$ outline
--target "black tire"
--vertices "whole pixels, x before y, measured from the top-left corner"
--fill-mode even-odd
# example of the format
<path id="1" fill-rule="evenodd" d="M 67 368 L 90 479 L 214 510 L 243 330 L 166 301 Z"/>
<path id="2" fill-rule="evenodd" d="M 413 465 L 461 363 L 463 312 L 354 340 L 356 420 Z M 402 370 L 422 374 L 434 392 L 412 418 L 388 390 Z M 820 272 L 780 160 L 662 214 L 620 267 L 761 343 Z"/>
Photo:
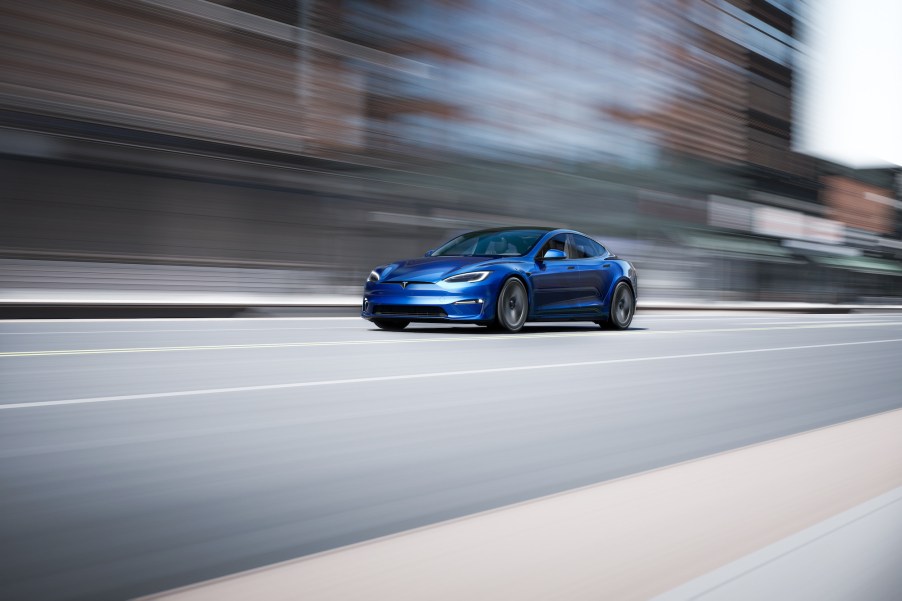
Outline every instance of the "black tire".
<path id="1" fill-rule="evenodd" d="M 403 320 L 393 320 L 375 319 L 371 321 L 380 329 L 392 331 L 398 331 L 407 327 L 410 322 Z"/>
<path id="2" fill-rule="evenodd" d="M 629 285 L 624 282 L 620 282 L 615 288 L 611 302 L 609 319 L 605 322 L 600 322 L 600 325 L 605 328 L 617 330 L 624 330 L 629 327 L 635 313 L 635 298 Z"/>
<path id="3" fill-rule="evenodd" d="M 496 307 L 496 323 L 499 328 L 512 333 L 521 330 L 527 319 L 529 307 L 527 291 L 523 283 L 518 278 L 510 278 L 504 284 L 498 296 Z"/>

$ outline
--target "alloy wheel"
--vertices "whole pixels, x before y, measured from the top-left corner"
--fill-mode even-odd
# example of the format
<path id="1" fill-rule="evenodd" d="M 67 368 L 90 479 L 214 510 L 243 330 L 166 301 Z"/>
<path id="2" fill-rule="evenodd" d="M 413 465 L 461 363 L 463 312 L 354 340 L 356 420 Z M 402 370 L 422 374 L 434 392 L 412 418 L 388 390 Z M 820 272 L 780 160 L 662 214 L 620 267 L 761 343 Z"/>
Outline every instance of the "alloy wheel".
<path id="1" fill-rule="evenodd" d="M 528 299 L 525 287 L 517 278 L 511 278 L 504 285 L 498 297 L 497 310 L 497 318 L 499 325 L 507 331 L 514 332 L 521 330 L 528 314 Z"/>
<path id="2" fill-rule="evenodd" d="M 624 329 L 628 328 L 632 320 L 635 310 L 635 300 L 631 290 L 627 284 L 621 282 L 615 289 L 610 311 L 610 326 L 616 329 Z"/>

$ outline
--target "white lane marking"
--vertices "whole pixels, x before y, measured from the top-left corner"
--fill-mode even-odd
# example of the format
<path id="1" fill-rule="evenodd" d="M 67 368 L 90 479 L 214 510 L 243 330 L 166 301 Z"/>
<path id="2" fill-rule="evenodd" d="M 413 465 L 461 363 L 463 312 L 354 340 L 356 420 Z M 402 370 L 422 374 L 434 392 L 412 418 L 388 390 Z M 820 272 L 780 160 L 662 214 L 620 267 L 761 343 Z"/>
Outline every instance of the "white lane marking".
<path id="1" fill-rule="evenodd" d="M 307 316 L 289 317 L 285 316 L 223 317 L 169 317 L 141 318 L 94 318 L 72 319 L 63 318 L 49 319 L 0 319 L 0 324 L 34 324 L 43 323 L 66 324 L 84 323 L 169 322 L 273 321 L 362 320 L 358 315 L 353 316 Z M 655 309 L 644 309 L 640 307 L 636 314 L 636 318 L 652 319 L 665 318 L 672 320 L 708 320 L 725 318 L 734 319 L 746 319 L 763 318 L 763 314 L 778 318 L 783 315 L 788 318 L 801 314 L 796 312 L 758 311 L 727 311 L 723 312 L 700 310 L 693 310 L 704 315 L 686 317 L 684 312 L 678 313 L 657 313 Z M 822 319 L 846 317 L 853 315 L 865 316 L 865 314 L 843 314 L 817 313 L 815 314 L 803 314 L 808 317 Z M 869 311 L 866 317 L 887 317 L 898 316 L 898 311 L 876 312 Z M 358 308 L 351 305 L 338 307 L 339 310 Z"/>
<path id="2" fill-rule="evenodd" d="M 355 326 L 345 325 L 330 325 L 303 327 L 288 327 L 275 325 L 262 328 L 181 328 L 102 330 L 62 330 L 28 331 L 0 330 L 0 336 L 30 336 L 53 335 L 99 335 L 124 333 L 145 334 L 190 333 L 204 333 L 215 334 L 221 332 L 263 332 L 338 330 L 358 330 L 370 328 L 370 324 L 361 319 L 361 323 Z M 773 325 L 821 325 L 806 321 L 791 321 L 787 320 L 777 321 L 756 318 L 740 320 L 745 324 L 758 326 Z M 867 321 L 848 318 L 831 322 L 838 324 L 866 324 L 879 323 L 871 316 Z M 545 323 L 547 327 L 568 327 L 576 324 L 563 322 L 535 322 L 526 327 L 543 327 L 539 324 Z M 633 326 L 653 324 L 656 319 L 637 315 L 633 322 Z M 715 318 L 688 318 L 684 319 L 669 320 L 660 325 L 668 324 L 676 321 L 693 321 L 702 320 L 712 322 L 722 321 Z M 458 327 L 469 324 L 424 324 L 415 324 L 414 330 L 421 326 L 434 328 L 443 326 Z M 878 322 L 892 325 L 895 322 L 888 315 L 887 319 Z M 680 330 L 684 331 L 704 331 L 702 330 Z"/>
<path id="3" fill-rule="evenodd" d="M 287 389 L 406 380 L 526 371 L 632 363 L 678 359 L 685 359 L 815 349 L 893 343 L 902 342 L 902 338 L 891 339 L 751 349 L 643 357 L 522 366 L 518 366 L 394 375 L 260 385 L 236 387 L 153 393 L 18 403 L 0 405 L 0 410 L 66 405 L 71 405 L 199 395 Z"/>
<path id="4" fill-rule="evenodd" d="M 268 328 L 196 328 L 124 330 L 44 330 L 36 332 L 19 332 L 12 330 L 0 330 L 0 334 L 12 336 L 63 334 L 139 334 L 165 332 L 274 332 L 285 330 L 353 330 L 367 327 L 371 325 L 362 318 L 354 317 L 300 317 L 294 318 L 270 317 L 260 317 L 252 320 L 259 321 L 294 319 L 313 320 L 350 320 L 355 319 L 361 322 L 359 326 L 281 327 L 275 324 Z M 797 317 L 787 316 L 783 321 L 773 317 L 747 316 L 749 317 L 734 316 L 732 320 L 716 316 L 709 317 L 683 317 L 676 319 L 667 319 L 666 322 L 681 321 L 738 321 L 760 325 L 783 325 L 811 323 L 811 320 L 799 321 Z M 861 316 L 857 318 L 846 315 L 834 316 L 811 315 L 807 317 L 831 317 L 843 323 L 863 323 L 877 319 L 888 322 L 898 320 L 899 315 L 875 315 Z M 637 314 L 633 323 L 644 323 L 658 321 L 658 316 Z M 447 326 L 452 327 L 468 324 L 438 323 L 433 324 L 423 323 L 416 325 L 436 327 Z M 576 322 L 561 321 L 557 322 L 530 322 L 531 327 L 541 323 L 567 325 L 573 326 Z M 24 325 L 30 323 L 46 323 L 54 320 L 23 320 L 15 322 Z M 216 320 L 236 321 L 242 318 L 210 318 Z M 139 319 L 122 320 L 122 322 L 147 321 Z M 0 320 L 0 323 L 11 323 L 8 321 Z M 67 320 L 75 323 L 80 320 Z"/>
<path id="5" fill-rule="evenodd" d="M 658 320 L 670 322 L 683 321 L 739 321 L 743 322 L 785 320 L 795 320 L 804 319 L 812 321 L 835 320 L 851 320 L 888 319 L 898 319 L 900 314 L 860 314 L 856 315 L 844 314 L 782 314 L 772 315 L 766 314 L 744 315 L 717 315 L 697 316 L 693 317 L 658 315 L 637 312 L 634 319 L 653 320 Z"/>
<path id="6" fill-rule="evenodd" d="M 784 320 L 762 319 L 734 320 L 719 320 L 713 319 L 707 320 L 703 323 L 681 323 L 683 320 L 672 320 L 660 321 L 637 317 L 632 322 L 634 326 L 675 327 L 689 328 L 696 327 L 742 327 L 776 325 L 801 325 L 806 324 L 815 325 L 841 323 L 855 324 L 860 323 L 890 323 L 899 319 L 898 317 L 893 320 L 878 320 L 874 319 L 860 320 L 849 319 L 824 321 L 820 320 L 794 320 L 788 319 Z"/>
<path id="7" fill-rule="evenodd" d="M 7 331 L 0 331 L 0 335 L 6 336 L 29 335 L 58 335 L 73 334 L 86 335 L 120 333 L 158 334 L 191 332 L 196 333 L 208 333 L 213 334 L 221 332 L 267 332 L 300 331 L 330 330 L 345 329 L 361 329 L 365 324 L 358 326 L 332 326 L 310 327 L 284 327 L 256 328 L 175 329 L 114 330 L 71 330 L 23 332 Z"/>
<path id="8" fill-rule="evenodd" d="M 755 321 L 752 325 L 759 326 L 780 326 L 803 325 L 852 325 L 864 323 L 867 324 L 873 324 L 880 323 L 887 324 L 898 323 L 894 321 L 882 320 L 876 321 L 872 320 L 868 321 L 842 320 L 832 321 L 827 324 L 822 323 L 818 324 L 813 323 L 810 321 Z"/>
<path id="9" fill-rule="evenodd" d="M 0 335 L 8 336 L 57 335 L 75 334 L 86 335 L 120 333 L 129 333 L 150 334 L 195 332 L 200 333 L 237 332 L 260 332 L 303 331 L 345 329 L 360 329 L 367 328 L 370 324 L 361 319 L 361 323 L 357 326 L 288 327 L 275 326 L 266 328 L 243 328 L 169 329 L 103 330 L 54 330 L 25 332 L 21 331 L 0 331 Z M 756 326 L 771 325 L 800 325 L 813 324 L 809 321 L 792 321 L 788 320 L 773 321 L 773 318 L 763 318 L 757 317 L 738 320 L 747 323 L 754 322 Z M 848 324 L 877 323 L 874 318 L 880 316 L 869 316 L 860 320 L 843 316 L 836 316 L 836 323 Z M 655 322 L 655 317 L 635 315 L 634 325 Z M 708 318 L 687 318 L 668 320 L 668 323 L 675 321 L 723 321 L 719 318 L 710 317 Z M 549 327 L 565 327 L 573 324 L 549 322 L 532 322 L 531 326 L 542 327 L 538 324 L 546 323 Z M 468 324 L 424 324 L 417 325 L 436 327 L 446 326 L 455 327 Z M 892 324 L 899 316 L 887 316 L 880 323 Z M 357 318 L 330 318 L 328 319 L 358 319 Z"/>
<path id="10" fill-rule="evenodd" d="M 524 334 L 482 334 L 455 336 L 447 336 L 440 338 L 394 338 L 363 340 L 234 344 L 230 345 L 205 345 L 154 347 L 44 350 L 42 351 L 16 351 L 0 352 L 0 359 L 9 358 L 103 354 L 116 354 L 158 352 L 189 352 L 219 350 L 237 350 L 367 345 L 462 342 L 473 341 L 522 340 L 527 339 L 550 338 L 613 336 L 682 335 L 689 334 L 770 331 L 885 326 L 902 326 L 902 322 L 865 322 L 849 324 L 820 324 L 791 326 L 699 329 L 687 330 L 638 330 L 613 332 L 589 331 Z"/>
<path id="11" fill-rule="evenodd" d="M 664 315 L 637 311 L 635 315 L 635 319 L 659 319 L 669 321 L 697 321 L 706 320 L 710 321 L 717 320 L 736 320 L 749 321 L 759 319 L 773 319 L 781 317 L 781 315 L 743 314 L 734 315 L 726 314 L 708 314 L 700 316 L 686 316 L 682 314 Z M 794 316 L 787 313 L 784 317 L 789 318 Z"/>
<path id="12" fill-rule="evenodd" d="M 358 321 L 362 327 L 370 323 L 358 316 L 346 316 L 344 317 L 264 317 L 182 318 L 88 319 L 36 319 L 0 320 L 0 324 L 28 325 L 50 323 L 54 324 L 111 323 L 124 324 L 137 323 L 188 322 L 262 322 L 285 321 Z M 858 320 L 867 321 L 878 319 L 892 320 L 900 317 L 900 313 L 847 315 L 823 315 L 819 314 L 801 315 L 797 314 L 777 315 L 714 315 L 686 317 L 679 315 L 666 315 L 644 314 L 638 311 L 633 319 L 647 321 L 734 321 L 745 322 L 792 320 L 804 319 L 814 321 L 829 319 L 852 321 Z M 115 331 L 129 332 L 178 331 L 209 331 L 205 329 L 164 329 L 160 330 L 148 329 L 126 330 L 46 330 L 55 333 L 99 333 Z M 414 323 L 423 326 L 453 326 L 466 324 L 444 323 Z M 529 325 L 549 324 L 566 325 L 580 322 L 538 322 L 529 322 Z M 7 329 L 0 333 L 18 333 Z M 258 329 L 256 328 L 227 328 L 229 329 Z M 273 324 L 271 329 L 277 328 L 278 324 Z M 216 328 L 216 331 L 222 331 L 226 328 Z"/>
<path id="13" fill-rule="evenodd" d="M 728 311 L 724 312 L 699 310 L 691 310 L 674 313 L 659 313 L 653 310 L 643 309 L 639 307 L 636 312 L 636 316 L 677 320 L 699 320 L 711 318 L 724 319 L 794 318 L 802 316 L 816 318 L 866 317 L 872 315 L 879 315 L 890 316 L 898 313 L 892 311 L 882 312 L 870 311 L 866 313 L 808 313 L 792 311 L 779 312 L 775 311 Z"/>
<path id="14" fill-rule="evenodd" d="M 315 320 L 361 320 L 362 318 L 358 316 L 340 317 L 318 316 L 296 317 L 273 316 L 269 317 L 262 316 L 254 317 L 212 317 L 192 318 L 180 317 L 164 318 L 104 318 L 82 319 L 0 319 L 0 323 L 28 324 L 35 323 L 112 323 L 135 322 L 193 322 L 240 321 L 292 321 Z M 357 307 L 347 307 L 352 310 Z"/>
<path id="15" fill-rule="evenodd" d="M 161 318 L 103 318 L 81 319 L 0 319 L 0 324 L 13 324 L 17 325 L 40 324 L 133 323 L 194 322 L 233 322 L 314 321 L 364 321 L 358 316 L 329 317 L 325 316 L 287 317 L 212 317 L 190 318 L 183 317 Z M 779 314 L 764 316 L 760 313 L 713 313 L 702 316 L 687 317 L 683 314 L 667 314 L 645 313 L 638 311 L 634 319 L 645 321 L 663 319 L 670 321 L 709 321 L 726 320 L 749 321 L 785 318 L 789 319 L 800 316 L 798 314 Z M 806 314 L 805 318 L 830 319 L 851 319 L 856 315 L 840 314 Z M 898 313 L 870 313 L 866 315 L 858 314 L 858 318 L 867 319 L 884 318 L 889 319 L 898 318 Z M 4 330 L 0 334 L 18 332 Z M 94 331 L 79 331 L 76 333 L 93 333 Z M 136 330 L 135 332 L 154 331 L 158 330 Z M 59 331 L 59 333 L 70 333 L 67 331 Z"/>

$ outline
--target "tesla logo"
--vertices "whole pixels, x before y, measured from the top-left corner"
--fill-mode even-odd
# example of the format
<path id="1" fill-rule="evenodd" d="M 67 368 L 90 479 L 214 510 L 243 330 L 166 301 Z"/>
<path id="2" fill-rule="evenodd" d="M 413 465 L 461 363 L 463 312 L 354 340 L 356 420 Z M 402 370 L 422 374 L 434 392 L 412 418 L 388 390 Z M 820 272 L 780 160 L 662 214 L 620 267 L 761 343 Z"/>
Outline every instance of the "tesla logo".
<path id="1" fill-rule="evenodd" d="M 402 284 L 402 288 L 406 289 L 407 286 L 409 282 L 405 281 L 402 281 L 401 286 Z"/>

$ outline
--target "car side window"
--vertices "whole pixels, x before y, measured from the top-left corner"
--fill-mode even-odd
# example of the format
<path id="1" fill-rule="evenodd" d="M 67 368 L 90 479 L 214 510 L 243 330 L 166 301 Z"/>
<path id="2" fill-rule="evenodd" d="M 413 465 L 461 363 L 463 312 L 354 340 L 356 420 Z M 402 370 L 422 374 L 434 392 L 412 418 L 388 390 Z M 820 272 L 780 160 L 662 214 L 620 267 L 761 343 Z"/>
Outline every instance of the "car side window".
<path id="1" fill-rule="evenodd" d="M 537 257 L 543 257 L 547 251 L 552 249 L 567 252 L 568 248 L 567 241 L 567 234 L 558 234 L 545 243 L 545 244 L 538 254 Z M 570 258 L 569 253 L 568 254 L 568 258 Z"/>
<path id="2" fill-rule="evenodd" d="M 573 258 L 579 259 L 595 257 L 602 255 L 602 247 L 593 241 L 584 236 L 573 234 L 572 237 L 572 246 Z"/>

